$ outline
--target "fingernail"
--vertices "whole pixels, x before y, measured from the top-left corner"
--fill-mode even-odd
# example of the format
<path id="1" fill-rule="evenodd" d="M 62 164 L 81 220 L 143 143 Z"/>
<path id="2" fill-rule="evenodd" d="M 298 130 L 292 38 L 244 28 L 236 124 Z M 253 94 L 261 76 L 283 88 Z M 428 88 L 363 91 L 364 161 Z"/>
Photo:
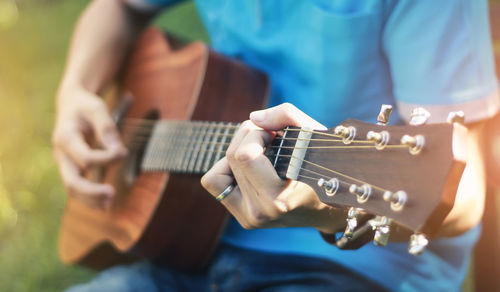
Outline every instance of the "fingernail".
<path id="1" fill-rule="evenodd" d="M 265 110 L 258 110 L 260 111 L 255 111 L 250 113 L 250 119 L 254 122 L 261 122 L 265 120 L 266 113 Z"/>
<path id="2" fill-rule="evenodd" d="M 116 134 L 107 132 L 104 136 L 104 141 L 103 141 L 106 147 L 111 148 L 113 148 L 121 146 L 121 143 L 119 138 Z"/>

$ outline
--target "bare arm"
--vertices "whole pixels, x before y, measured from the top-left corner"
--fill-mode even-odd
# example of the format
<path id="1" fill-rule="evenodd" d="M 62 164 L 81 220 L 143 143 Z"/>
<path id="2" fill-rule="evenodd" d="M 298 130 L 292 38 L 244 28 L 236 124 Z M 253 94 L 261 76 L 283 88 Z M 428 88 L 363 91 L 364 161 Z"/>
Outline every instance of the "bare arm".
<path id="1" fill-rule="evenodd" d="M 94 0 L 87 8 L 80 18 L 74 32 L 66 67 L 57 96 L 57 111 L 56 122 L 53 136 L 54 154 L 60 170 L 63 182 L 69 194 L 78 198 L 90 206 L 101 208 L 106 208 L 110 206 L 114 191 L 111 186 L 92 182 L 81 176 L 84 170 L 95 165 L 100 165 L 108 163 L 125 155 L 126 151 L 120 140 L 116 129 L 107 111 L 104 103 L 98 95 L 100 91 L 108 85 L 113 80 L 133 42 L 139 33 L 148 22 L 151 16 L 140 14 L 131 10 L 120 0 Z M 101 149 L 92 149 L 85 141 L 85 135 L 92 135 L 101 146 Z"/>

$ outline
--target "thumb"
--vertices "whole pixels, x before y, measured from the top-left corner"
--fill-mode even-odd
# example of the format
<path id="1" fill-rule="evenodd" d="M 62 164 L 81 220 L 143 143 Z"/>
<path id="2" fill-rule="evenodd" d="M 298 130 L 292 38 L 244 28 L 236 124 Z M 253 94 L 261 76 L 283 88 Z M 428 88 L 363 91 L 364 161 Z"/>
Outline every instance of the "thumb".
<path id="1" fill-rule="evenodd" d="M 255 111 L 249 114 L 251 121 L 258 126 L 266 130 L 281 130 L 287 126 L 306 127 L 319 130 L 326 130 L 327 128 L 301 111 L 296 107 L 289 103 L 283 103 L 283 104 L 263 110 Z"/>
<path id="2" fill-rule="evenodd" d="M 120 136 L 117 129 L 115 124 L 107 110 L 106 106 L 102 100 L 96 100 L 97 106 L 92 107 L 92 111 L 89 113 L 89 117 L 88 121 L 93 129 L 95 134 L 96 138 L 106 150 L 111 150 L 111 151 L 119 153 L 120 155 L 125 154 L 125 149 L 121 141 Z"/>

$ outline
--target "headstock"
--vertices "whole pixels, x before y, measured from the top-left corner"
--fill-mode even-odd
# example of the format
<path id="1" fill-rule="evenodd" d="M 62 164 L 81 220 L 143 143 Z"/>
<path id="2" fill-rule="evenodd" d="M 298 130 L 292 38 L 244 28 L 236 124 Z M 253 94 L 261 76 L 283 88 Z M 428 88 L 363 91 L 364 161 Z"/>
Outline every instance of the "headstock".
<path id="1" fill-rule="evenodd" d="M 353 232 L 356 227 L 356 218 L 361 211 L 378 216 L 369 222 L 375 231 L 375 242 L 381 245 L 387 243 L 391 223 L 395 222 L 415 232 L 409 250 L 420 252 L 419 246 L 426 241 L 422 234 L 433 235 L 453 206 L 456 192 L 465 165 L 463 157 L 456 158 L 457 146 L 455 132 L 464 132 L 463 126 L 453 123 L 424 125 L 429 116 L 425 110 L 421 109 L 415 111 L 409 126 L 386 126 L 392 107 L 383 106 L 376 125 L 349 119 L 332 129 L 325 131 L 295 128 L 288 128 L 282 137 L 278 138 L 268 148 L 267 154 L 275 166 L 280 176 L 304 182 L 312 187 L 323 203 L 338 207 L 350 208 L 345 236 Z"/>

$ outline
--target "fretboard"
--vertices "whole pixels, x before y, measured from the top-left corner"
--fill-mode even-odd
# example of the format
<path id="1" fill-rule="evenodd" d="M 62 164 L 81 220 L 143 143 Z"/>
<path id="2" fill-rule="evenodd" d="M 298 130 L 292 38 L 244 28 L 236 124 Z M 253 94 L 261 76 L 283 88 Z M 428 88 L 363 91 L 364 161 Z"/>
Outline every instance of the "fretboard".
<path id="1" fill-rule="evenodd" d="M 163 120 L 155 123 L 145 150 L 141 166 L 141 170 L 146 172 L 159 171 L 182 173 L 202 174 L 206 172 L 218 161 L 225 156 L 226 151 L 239 125 L 234 123 L 218 122 L 176 121 L 165 121 Z M 280 176 L 285 179 L 293 148 L 298 132 L 285 130 L 283 136 L 275 140 L 266 151 L 265 155 L 268 157 Z"/>
<path id="2" fill-rule="evenodd" d="M 173 121 L 159 121 L 155 125 L 152 131 L 144 153 L 141 168 L 144 171 L 163 171 L 185 173 L 204 173 L 210 169 L 218 160 L 225 156 L 225 153 L 239 124 L 220 122 Z"/>

